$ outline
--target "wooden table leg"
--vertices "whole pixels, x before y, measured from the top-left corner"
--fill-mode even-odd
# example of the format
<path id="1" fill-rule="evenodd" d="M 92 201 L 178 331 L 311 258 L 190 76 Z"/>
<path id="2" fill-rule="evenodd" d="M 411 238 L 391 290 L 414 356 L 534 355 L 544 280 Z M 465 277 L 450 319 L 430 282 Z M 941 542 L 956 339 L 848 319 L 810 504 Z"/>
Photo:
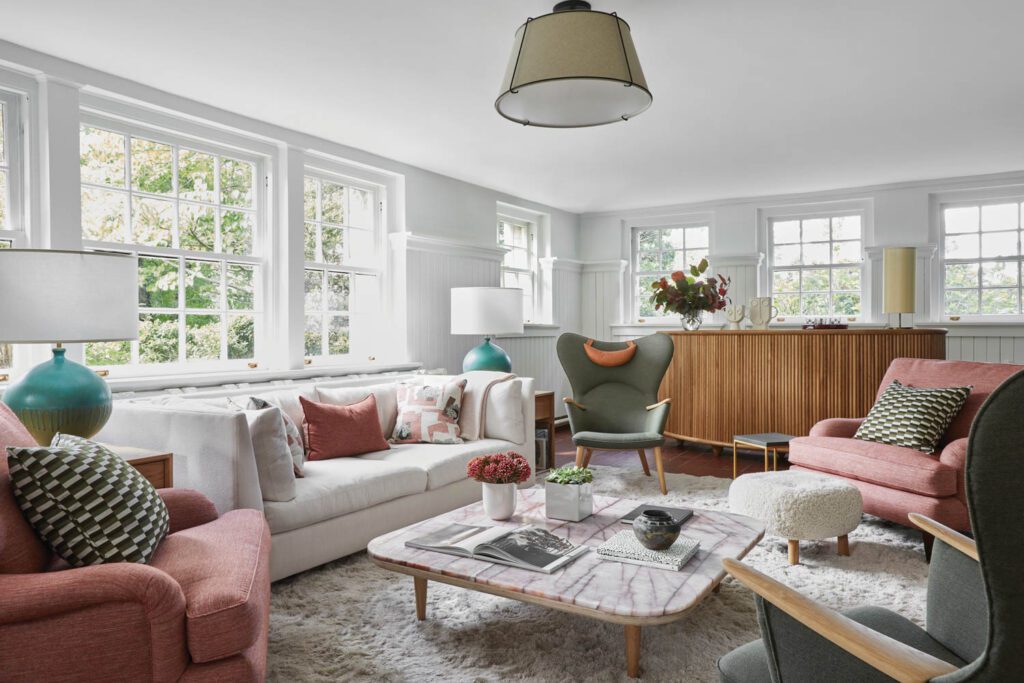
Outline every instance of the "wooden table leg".
<path id="1" fill-rule="evenodd" d="M 790 539 L 788 542 L 788 557 L 790 565 L 794 565 L 799 564 L 799 540 Z"/>
<path id="2" fill-rule="evenodd" d="M 778 471 L 778 449 L 772 449 L 773 457 L 773 471 Z"/>
<path id="3" fill-rule="evenodd" d="M 419 577 L 414 577 L 414 584 L 416 608 L 417 619 L 420 621 L 426 620 L 427 579 Z"/>
<path id="4" fill-rule="evenodd" d="M 628 678 L 638 678 L 640 674 L 641 631 L 641 627 L 637 625 L 625 625 L 625 631 L 627 674 Z"/>
<path id="5" fill-rule="evenodd" d="M 648 463 L 646 457 L 644 449 L 637 449 L 638 454 L 641 462 L 644 473 L 647 476 L 651 476 L 651 474 Z"/>
<path id="6" fill-rule="evenodd" d="M 764 449 L 764 472 L 768 472 L 769 459 L 768 456 L 769 454 L 769 450 L 766 446 Z"/>
<path id="7" fill-rule="evenodd" d="M 737 461 L 738 457 L 737 450 L 737 442 L 734 441 L 732 450 L 733 452 L 733 479 L 737 479 Z"/>
<path id="8" fill-rule="evenodd" d="M 844 535 L 838 537 L 838 554 L 842 556 L 850 556 L 848 536 L 844 534 Z"/>

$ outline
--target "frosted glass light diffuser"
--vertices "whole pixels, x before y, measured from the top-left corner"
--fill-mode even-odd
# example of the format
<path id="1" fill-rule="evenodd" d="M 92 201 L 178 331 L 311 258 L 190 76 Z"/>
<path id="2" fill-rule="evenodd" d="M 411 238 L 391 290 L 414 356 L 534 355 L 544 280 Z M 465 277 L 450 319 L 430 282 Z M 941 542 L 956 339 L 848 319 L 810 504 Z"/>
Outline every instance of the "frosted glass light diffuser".
<path id="1" fill-rule="evenodd" d="M 595 126 L 629 119 L 647 109 L 653 102 L 632 39 L 629 25 L 615 14 L 590 10 L 587 2 L 572 1 L 559 3 L 552 13 L 528 20 L 517 31 L 508 66 L 495 107 L 502 116 L 523 125 L 560 128 Z"/>
<path id="2" fill-rule="evenodd" d="M 137 260 L 134 256 L 91 252 L 5 249 L 0 251 L 0 343 L 57 343 L 129 340 L 138 337 L 138 307 Z"/>
<path id="3" fill-rule="evenodd" d="M 883 313 L 915 313 L 915 261 L 916 251 L 914 247 L 891 247 L 883 249 Z"/>
<path id="4" fill-rule="evenodd" d="M 523 289 L 487 287 L 451 288 L 451 333 L 457 335 L 481 335 L 490 336 L 510 334 L 520 334 L 524 332 L 523 313 Z"/>

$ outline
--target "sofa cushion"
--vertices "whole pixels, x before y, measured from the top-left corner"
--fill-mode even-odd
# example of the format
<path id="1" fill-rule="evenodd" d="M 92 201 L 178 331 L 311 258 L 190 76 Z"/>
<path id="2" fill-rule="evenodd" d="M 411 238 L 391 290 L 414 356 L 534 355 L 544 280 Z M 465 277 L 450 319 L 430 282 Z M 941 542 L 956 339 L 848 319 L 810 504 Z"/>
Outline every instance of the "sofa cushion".
<path id="1" fill-rule="evenodd" d="M 476 456 L 510 451 L 510 442 L 494 439 L 483 439 L 477 441 L 454 444 L 405 444 L 395 445 L 390 451 L 380 452 L 359 456 L 360 459 L 379 461 L 385 463 L 415 468 L 425 473 L 427 477 L 427 489 L 436 489 L 466 478 L 468 462 Z"/>
<path id="2" fill-rule="evenodd" d="M 305 431 L 309 461 L 352 456 L 379 450 L 388 450 L 389 446 L 380 428 L 375 396 L 371 394 L 351 405 L 333 405 L 300 399 L 306 418 L 303 427 Z"/>
<path id="3" fill-rule="evenodd" d="M 398 413 L 397 392 L 397 383 L 352 387 L 316 387 L 317 400 L 322 403 L 337 405 L 349 405 L 359 402 L 372 394 L 375 398 L 377 411 L 380 421 L 382 434 L 389 437 L 394 429 Z"/>
<path id="4" fill-rule="evenodd" d="M 295 497 L 294 483 L 296 478 L 282 411 L 275 406 L 269 406 L 263 409 L 244 411 L 248 424 L 256 463 L 259 482 L 263 499 L 274 501 L 288 501 Z"/>
<path id="5" fill-rule="evenodd" d="M 265 502 L 264 511 L 273 534 L 303 527 L 409 495 L 420 493 L 426 490 L 428 477 L 424 469 L 398 463 L 384 462 L 363 456 L 314 461 L 308 461 L 304 467 L 305 477 L 296 480 L 296 498 L 288 502 Z"/>
<path id="6" fill-rule="evenodd" d="M 893 380 L 874 404 L 855 434 L 854 438 L 886 444 L 911 448 L 929 454 L 933 453 L 936 445 L 942 438 L 953 419 L 960 411 L 970 393 L 972 387 L 924 388 L 905 386 L 898 380 Z"/>
<path id="7" fill-rule="evenodd" d="M 291 456 L 293 475 L 297 477 L 303 477 L 302 466 L 305 460 L 305 449 L 301 430 L 286 412 L 278 408 L 285 434 L 287 447 Z M 266 400 L 254 396 L 249 399 L 245 410 L 262 410 L 275 407 Z"/>
<path id="8" fill-rule="evenodd" d="M 146 563 L 168 531 L 169 515 L 166 506 L 152 485 L 128 463 L 102 446 L 79 437 L 57 433 L 51 447 L 11 448 L 7 451 L 14 496 L 25 517 L 49 547 L 75 568 L 112 562 Z"/>
<path id="9" fill-rule="evenodd" d="M 485 409 L 484 430 L 482 437 L 505 440 L 514 443 L 518 443 L 523 440 L 525 427 L 522 405 L 522 382 L 520 378 L 495 384 L 488 393 Z"/>
<path id="10" fill-rule="evenodd" d="M 834 437 L 799 437 L 790 442 L 789 463 L 802 467 L 933 497 L 954 496 L 957 491 L 957 470 L 928 455 L 912 449 L 860 440 Z"/>
<path id="11" fill-rule="evenodd" d="M 221 659 L 243 651 L 257 641 L 261 634 L 264 614 L 268 607 L 270 538 L 266 523 L 260 511 L 244 509 L 231 511 L 213 521 L 169 535 L 153 555 L 151 565 L 167 573 L 180 585 L 186 600 L 186 624 L 188 645 L 192 661 L 201 663 Z"/>
<path id="12" fill-rule="evenodd" d="M 428 384 L 424 385 L 404 383 L 398 386 L 398 416 L 391 440 L 395 443 L 417 443 L 450 444 L 462 443 L 459 421 L 461 414 L 464 391 L 467 385 L 467 380 L 463 378 L 446 382 L 440 385 Z"/>

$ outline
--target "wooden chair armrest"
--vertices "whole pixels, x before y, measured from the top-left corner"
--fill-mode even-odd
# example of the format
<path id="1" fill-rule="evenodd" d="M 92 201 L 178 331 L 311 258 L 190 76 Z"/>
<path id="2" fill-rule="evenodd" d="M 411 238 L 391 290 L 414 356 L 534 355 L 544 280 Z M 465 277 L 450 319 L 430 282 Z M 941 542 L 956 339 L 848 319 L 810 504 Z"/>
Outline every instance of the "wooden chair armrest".
<path id="1" fill-rule="evenodd" d="M 567 405 L 571 405 L 582 411 L 587 411 L 586 407 L 578 403 L 570 397 L 564 397 L 563 402 Z"/>
<path id="2" fill-rule="evenodd" d="M 666 398 L 656 403 L 648 406 L 647 405 L 646 410 L 648 411 L 652 410 L 660 406 L 672 403 L 671 402 L 671 398 Z"/>
<path id="3" fill-rule="evenodd" d="M 879 671 L 901 682 L 922 682 L 958 670 L 955 666 L 882 634 L 852 620 L 740 562 L 727 558 L 722 561 L 724 569 L 745 586 L 808 628 Z"/>
<path id="4" fill-rule="evenodd" d="M 938 522 L 918 513 L 909 513 L 909 519 L 922 530 L 973 559 L 979 561 L 976 541 Z"/>

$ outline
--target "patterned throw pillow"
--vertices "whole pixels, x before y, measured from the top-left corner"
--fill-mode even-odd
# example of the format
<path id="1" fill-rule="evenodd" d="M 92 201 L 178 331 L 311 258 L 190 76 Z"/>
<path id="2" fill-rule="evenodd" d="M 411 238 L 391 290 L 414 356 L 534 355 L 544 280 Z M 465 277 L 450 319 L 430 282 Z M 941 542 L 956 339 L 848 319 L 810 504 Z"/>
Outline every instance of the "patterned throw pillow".
<path id="1" fill-rule="evenodd" d="M 8 461 L 14 497 L 27 520 L 52 550 L 74 567 L 114 562 L 147 563 L 169 528 L 169 515 L 164 502 L 152 485 L 128 463 L 102 446 L 79 437 L 56 434 L 50 447 L 8 448 Z"/>
<path id="2" fill-rule="evenodd" d="M 854 438 L 886 444 L 906 447 L 931 454 L 953 420 L 965 403 L 973 387 L 921 388 L 906 386 L 895 379 L 878 399 L 857 431 Z"/>
<path id="3" fill-rule="evenodd" d="M 301 432 L 293 420 L 285 411 L 280 410 L 284 426 L 288 447 L 292 458 L 294 475 L 298 478 L 304 478 L 302 467 L 305 457 L 305 452 Z M 263 410 L 275 406 L 262 398 L 250 397 L 247 406 L 247 410 Z"/>
<path id="4" fill-rule="evenodd" d="M 464 391 L 468 381 L 464 379 L 439 385 L 417 385 L 402 383 L 398 388 L 398 416 L 391 441 L 395 443 L 423 443 L 446 444 L 462 443 L 458 421 L 460 416 Z"/>

